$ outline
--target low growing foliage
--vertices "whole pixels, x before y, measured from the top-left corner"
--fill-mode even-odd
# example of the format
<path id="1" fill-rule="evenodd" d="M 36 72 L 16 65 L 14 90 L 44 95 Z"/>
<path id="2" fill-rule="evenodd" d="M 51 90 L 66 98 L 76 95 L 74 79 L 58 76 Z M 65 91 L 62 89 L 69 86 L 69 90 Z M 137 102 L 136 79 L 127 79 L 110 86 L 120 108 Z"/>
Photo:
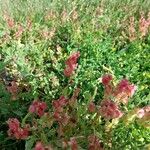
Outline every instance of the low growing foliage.
<path id="1" fill-rule="evenodd" d="M 150 34 L 150 4 L 148 0 L 143 1 L 115 0 L 110 1 L 104 0 L 95 0 L 91 1 L 85 0 L 57 0 L 53 1 L 43 0 L 16 0 L 13 2 L 0 0 L 0 101 L 0 149 L 5 150 L 44 150 L 70 149 L 75 150 L 79 149 L 100 150 L 118 150 L 122 149 L 127 150 L 150 149 L 150 95 L 149 91 L 150 79 Z"/>

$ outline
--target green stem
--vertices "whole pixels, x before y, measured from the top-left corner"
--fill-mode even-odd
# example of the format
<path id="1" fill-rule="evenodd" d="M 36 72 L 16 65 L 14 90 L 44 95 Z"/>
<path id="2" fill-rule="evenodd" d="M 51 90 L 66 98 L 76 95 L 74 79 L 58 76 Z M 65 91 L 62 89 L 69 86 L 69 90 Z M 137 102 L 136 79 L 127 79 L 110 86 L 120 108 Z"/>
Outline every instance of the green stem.
<path id="1" fill-rule="evenodd" d="M 97 85 L 94 90 L 94 92 L 93 97 L 92 95 L 90 101 L 94 100 L 97 93 L 97 88 L 98 90 Z"/>
<path id="2" fill-rule="evenodd" d="M 45 134 L 43 130 L 42 130 L 41 134 L 41 138 L 44 143 L 47 144 L 48 142 L 48 141 Z"/>
<path id="3" fill-rule="evenodd" d="M 27 112 L 27 114 L 23 119 L 21 124 L 23 128 L 24 124 L 25 126 L 26 119 L 31 115 L 30 111 L 28 114 Z"/>

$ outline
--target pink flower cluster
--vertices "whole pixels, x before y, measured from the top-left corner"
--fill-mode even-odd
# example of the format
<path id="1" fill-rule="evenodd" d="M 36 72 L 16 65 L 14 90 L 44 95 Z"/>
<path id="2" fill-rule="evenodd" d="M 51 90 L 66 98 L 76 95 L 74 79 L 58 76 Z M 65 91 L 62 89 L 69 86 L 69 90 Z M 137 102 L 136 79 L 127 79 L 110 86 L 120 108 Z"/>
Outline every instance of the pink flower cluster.
<path id="1" fill-rule="evenodd" d="M 24 31 L 23 27 L 20 23 L 17 27 L 17 31 L 14 36 L 15 36 L 16 39 L 20 38 L 22 35 Z"/>
<path id="2" fill-rule="evenodd" d="M 45 148 L 43 144 L 39 141 L 38 141 L 35 146 L 34 150 L 45 150 Z"/>
<path id="3" fill-rule="evenodd" d="M 53 104 L 54 113 L 53 111 L 53 116 L 55 120 L 58 124 L 59 126 L 57 131 L 59 136 L 65 135 L 64 134 L 64 129 L 63 127 L 70 123 L 70 125 L 75 125 L 76 119 L 75 120 L 74 116 L 69 115 L 68 111 L 69 110 L 64 108 L 69 108 L 65 106 L 69 106 L 70 108 L 72 107 L 74 108 L 77 98 L 78 95 L 80 91 L 80 88 L 77 88 L 74 92 L 71 98 L 69 99 L 67 99 L 63 96 L 62 96 L 57 100 L 53 101 L 52 106 Z"/>
<path id="4" fill-rule="evenodd" d="M 44 145 L 41 141 L 37 141 L 35 146 L 34 149 L 35 150 L 52 150 L 54 149 L 50 146 L 52 145 Z"/>
<path id="5" fill-rule="evenodd" d="M 70 77 L 73 73 L 77 66 L 78 66 L 77 61 L 80 56 L 80 52 L 75 52 L 77 53 L 74 53 L 66 60 L 65 65 L 66 63 L 66 68 L 64 70 L 64 74 L 66 77 Z"/>
<path id="6" fill-rule="evenodd" d="M 61 96 L 58 100 L 54 100 L 53 103 L 53 108 L 56 110 L 54 111 L 61 112 L 63 111 L 63 107 L 67 105 L 68 101 L 64 96 Z"/>
<path id="7" fill-rule="evenodd" d="M 120 81 L 115 89 L 114 94 L 115 97 L 117 101 L 121 102 L 125 104 L 129 103 L 128 102 L 128 99 L 133 96 L 137 88 L 136 86 L 130 83 L 127 79 L 124 79 Z"/>
<path id="8" fill-rule="evenodd" d="M 109 98 L 109 96 L 111 96 L 113 91 L 112 82 L 111 82 L 113 79 L 112 75 L 107 74 L 103 76 L 102 79 L 102 84 L 103 84 L 105 89 L 104 92 L 104 96 L 105 98 Z"/>
<path id="9" fill-rule="evenodd" d="M 148 33 L 148 29 L 150 26 L 150 18 L 146 19 L 145 18 L 143 13 L 141 13 L 141 16 L 139 20 L 139 30 L 141 34 L 141 37 L 147 36 L 145 35 Z"/>
<path id="10" fill-rule="evenodd" d="M 136 38 L 136 34 L 135 25 L 135 21 L 134 17 L 130 17 L 129 31 L 129 37 L 130 41 L 134 41 Z"/>
<path id="11" fill-rule="evenodd" d="M 100 141 L 98 137 L 94 135 L 90 135 L 88 138 L 89 143 L 88 150 L 103 150 L 102 146 L 101 145 Z"/>
<path id="12" fill-rule="evenodd" d="M 148 106 L 146 106 L 140 109 L 137 109 L 137 113 L 136 111 L 137 115 L 137 117 L 140 119 L 146 116 L 147 117 L 148 115 L 150 120 L 150 105 Z"/>
<path id="13" fill-rule="evenodd" d="M 135 117 L 139 118 L 136 120 L 138 124 L 139 124 L 147 128 L 150 128 L 150 105 L 149 105 L 147 106 L 146 106 L 142 108 L 136 108 L 134 111 L 134 115 L 137 115 Z"/>
<path id="14" fill-rule="evenodd" d="M 14 118 L 9 118 L 11 119 L 8 119 L 7 123 L 9 127 L 8 134 L 10 137 L 15 137 L 17 139 L 26 139 L 28 137 L 29 133 L 29 127 L 26 126 L 25 128 L 21 128 L 20 125 L 20 121 L 19 123 L 18 119 Z"/>
<path id="15" fill-rule="evenodd" d="M 108 74 L 107 74 L 103 76 L 102 79 L 102 84 L 105 86 L 109 85 L 110 83 L 113 79 L 112 75 Z"/>
<path id="16" fill-rule="evenodd" d="M 127 79 L 123 79 L 118 83 L 116 87 L 112 84 L 113 77 L 111 75 L 107 74 L 103 76 L 102 79 L 102 83 L 104 86 L 104 98 L 107 99 L 111 98 L 112 96 L 117 100 L 115 101 L 120 102 L 126 104 L 128 103 L 128 99 L 133 96 L 137 88 L 135 85 L 130 83 Z"/>
<path id="17" fill-rule="evenodd" d="M 30 114 L 31 113 L 36 113 L 39 117 L 43 116 L 45 111 L 47 108 L 47 106 L 45 102 L 41 102 L 36 100 L 34 101 L 33 102 L 30 106 L 29 109 Z"/>
<path id="18" fill-rule="evenodd" d="M 7 13 L 6 15 L 5 13 L 4 18 L 6 22 L 8 27 L 10 28 L 14 28 L 15 24 L 13 17 L 12 19 Z"/>
<path id="19" fill-rule="evenodd" d="M 64 111 L 64 107 L 68 104 L 68 100 L 63 96 L 62 96 L 57 100 L 53 101 L 54 114 L 53 115 L 57 122 L 58 120 L 59 123 L 66 124 L 68 122 L 69 118 L 68 114 L 64 112 L 62 111 Z"/>
<path id="20" fill-rule="evenodd" d="M 143 12 L 142 12 L 140 17 L 138 21 L 138 29 L 140 38 L 142 38 L 147 35 L 150 25 L 150 11 L 147 18 L 147 20 L 145 17 Z M 136 32 L 136 26 L 135 19 L 134 17 L 130 17 L 129 32 L 129 37 L 130 41 L 132 41 L 136 39 L 137 39 L 138 36 Z"/>
<path id="21" fill-rule="evenodd" d="M 101 101 L 103 102 L 101 103 L 99 111 L 100 115 L 101 115 L 105 118 L 107 119 L 111 119 L 120 118 L 123 114 L 119 109 L 118 105 L 114 102 L 110 100 L 103 100 L 105 101 Z"/>
<path id="22" fill-rule="evenodd" d="M 23 26 L 20 24 L 17 25 L 14 20 L 14 19 L 7 15 L 5 15 L 4 18 L 7 24 L 7 26 L 11 29 L 15 29 L 13 28 L 17 27 L 17 30 L 15 34 L 14 35 L 15 38 L 17 39 L 21 37 L 24 31 Z"/>

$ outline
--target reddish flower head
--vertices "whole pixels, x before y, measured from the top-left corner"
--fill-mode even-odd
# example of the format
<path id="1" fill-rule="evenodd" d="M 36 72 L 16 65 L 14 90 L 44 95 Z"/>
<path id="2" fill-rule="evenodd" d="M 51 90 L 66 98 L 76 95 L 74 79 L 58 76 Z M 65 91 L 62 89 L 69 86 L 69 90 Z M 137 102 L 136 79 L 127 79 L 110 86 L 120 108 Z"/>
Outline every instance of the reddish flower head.
<path id="1" fill-rule="evenodd" d="M 113 79 L 112 75 L 107 74 L 103 76 L 102 79 L 102 84 L 105 86 L 109 84 L 110 84 L 111 80 L 113 80 Z"/>
<path id="2" fill-rule="evenodd" d="M 53 103 L 52 103 L 54 108 L 57 112 L 61 112 L 63 109 L 63 107 L 67 105 L 68 101 L 64 96 L 62 96 L 57 100 L 53 101 Z"/>
<path id="3" fill-rule="evenodd" d="M 105 99 L 109 99 L 113 92 L 113 84 L 111 82 L 113 79 L 112 75 L 108 74 L 107 74 L 103 76 L 102 79 L 102 83 L 104 86 L 104 97 Z"/>
<path id="4" fill-rule="evenodd" d="M 13 18 L 11 18 L 7 13 L 6 15 L 5 13 L 4 18 L 6 22 L 8 27 L 12 29 L 13 27 L 14 29 L 15 23 Z"/>
<path id="5" fill-rule="evenodd" d="M 121 92 L 127 89 L 129 85 L 129 81 L 126 79 L 122 79 L 124 80 L 121 80 L 117 86 L 117 88 L 119 91 L 120 92 Z"/>
<path id="6" fill-rule="evenodd" d="M 29 111 L 29 112 L 34 113 L 35 112 L 39 117 L 40 115 L 40 117 L 44 115 L 44 112 L 47 108 L 47 106 L 45 102 L 35 101 L 34 100 L 31 106 L 30 104 Z"/>
<path id="7" fill-rule="evenodd" d="M 67 65 L 74 64 L 78 63 L 77 62 L 77 60 L 80 56 L 80 52 L 79 51 L 74 53 L 66 60 L 65 64 Z"/>
<path id="8" fill-rule="evenodd" d="M 77 65 L 77 61 L 80 56 L 80 52 L 75 52 L 77 53 L 73 53 L 66 61 L 65 64 L 66 64 L 66 68 L 64 70 L 64 74 L 65 76 L 70 77 L 72 75 L 78 64 Z"/>
<path id="9" fill-rule="evenodd" d="M 68 100 L 63 96 L 62 96 L 57 100 L 53 101 L 52 105 L 53 104 L 54 111 L 53 115 L 54 119 L 60 123 L 64 124 L 65 125 L 68 123 L 69 119 L 69 118 L 68 114 L 64 112 L 64 107 L 68 104 Z"/>
<path id="10" fill-rule="evenodd" d="M 8 134 L 10 137 L 15 137 L 17 139 L 26 139 L 28 137 L 29 133 L 29 128 L 28 127 L 22 128 L 20 126 L 20 122 L 17 120 L 19 119 L 13 118 L 9 119 L 7 122 L 9 127 Z"/>
<path id="11" fill-rule="evenodd" d="M 100 141 L 98 137 L 94 135 L 90 135 L 88 138 L 89 143 L 88 150 L 103 150 L 102 146 L 101 145 Z"/>
<path id="12" fill-rule="evenodd" d="M 20 121 L 19 123 L 18 119 L 14 118 L 10 118 L 7 122 L 10 130 L 15 133 L 18 129 L 20 126 Z"/>
<path id="13" fill-rule="evenodd" d="M 149 19 L 147 19 L 145 18 L 143 13 L 141 13 L 141 16 L 139 20 L 139 30 L 141 34 L 141 38 L 147 35 L 149 28 L 150 24 L 149 21 L 150 23 Z"/>
<path id="14" fill-rule="evenodd" d="M 117 105 L 117 104 L 110 100 L 106 100 L 102 101 L 100 110 L 100 114 L 105 118 L 107 119 L 111 119 L 120 118 L 123 114 L 122 113 L 119 109 Z"/>
<path id="15" fill-rule="evenodd" d="M 116 88 L 114 92 L 114 95 L 117 101 L 121 102 L 125 104 L 127 104 L 129 97 L 132 97 L 134 94 L 137 88 L 136 86 L 130 83 L 127 79 L 124 79 L 120 81 Z"/>
<path id="16" fill-rule="evenodd" d="M 66 77 L 70 77 L 73 73 L 74 70 L 72 66 L 70 67 L 67 66 L 64 70 L 64 74 Z"/>
<path id="17" fill-rule="evenodd" d="M 120 81 L 120 82 L 117 86 L 117 92 L 121 92 L 119 93 L 124 92 L 125 92 L 130 96 L 132 96 L 135 92 L 135 91 L 137 88 L 135 85 L 131 84 L 130 83 L 127 79 L 124 79 Z"/>
<path id="18" fill-rule="evenodd" d="M 45 149 L 44 145 L 40 142 L 37 142 L 35 146 L 34 150 L 45 150 Z"/>
<path id="19" fill-rule="evenodd" d="M 136 113 L 138 118 L 143 118 L 145 116 L 149 116 L 150 119 L 150 106 L 146 106 L 144 107 L 136 110 L 138 111 Z"/>
<path id="20" fill-rule="evenodd" d="M 20 38 L 22 35 L 24 31 L 22 25 L 20 24 L 19 23 L 17 31 L 14 36 L 15 36 L 16 39 Z"/>

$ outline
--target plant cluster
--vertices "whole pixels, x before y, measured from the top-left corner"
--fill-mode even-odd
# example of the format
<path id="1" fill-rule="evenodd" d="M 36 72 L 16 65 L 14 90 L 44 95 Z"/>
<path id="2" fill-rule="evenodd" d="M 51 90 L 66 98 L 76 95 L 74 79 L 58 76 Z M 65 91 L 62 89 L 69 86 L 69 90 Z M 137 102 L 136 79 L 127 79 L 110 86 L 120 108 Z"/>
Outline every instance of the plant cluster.
<path id="1" fill-rule="evenodd" d="M 87 0 L 57 0 L 53 1 L 45 0 L 16 0 L 12 2 L 11 0 L 0 0 L 0 101 L 0 149 L 5 150 L 17 150 L 72 149 L 86 149 L 95 150 L 103 149 L 118 150 L 122 149 L 127 150 L 149 149 L 150 137 L 150 112 L 149 108 L 150 104 L 150 95 L 149 91 L 150 79 L 150 50 L 150 14 L 149 12 L 150 4 L 148 0 L 143 1 L 129 0 L 95 0 L 91 1 Z"/>

